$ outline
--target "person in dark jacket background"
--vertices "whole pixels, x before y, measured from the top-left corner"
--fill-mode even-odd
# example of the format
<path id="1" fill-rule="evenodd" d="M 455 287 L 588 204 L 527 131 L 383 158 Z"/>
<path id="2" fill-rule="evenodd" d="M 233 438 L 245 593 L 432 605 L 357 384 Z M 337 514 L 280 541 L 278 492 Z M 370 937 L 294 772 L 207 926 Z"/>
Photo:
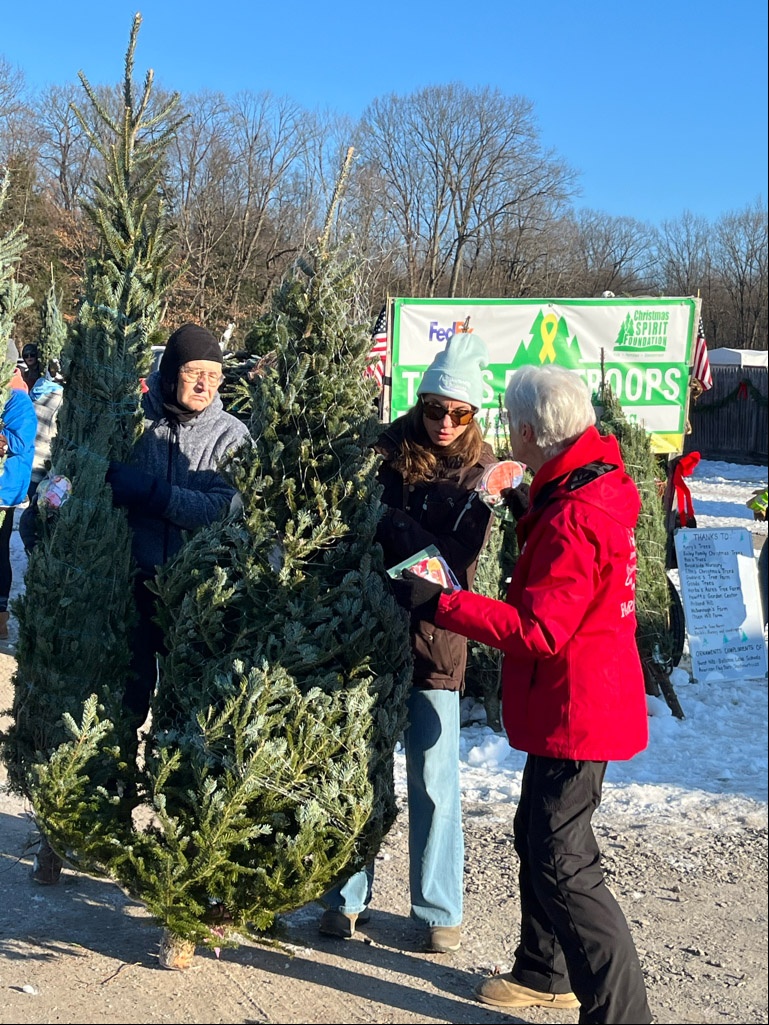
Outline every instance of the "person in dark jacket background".
<path id="1" fill-rule="evenodd" d="M 599 435 L 589 394 L 577 373 L 554 366 L 520 368 L 511 378 L 505 396 L 513 454 L 536 472 L 530 488 L 530 508 L 517 527 L 521 552 L 504 602 L 462 591 L 448 593 L 416 576 L 395 582 L 399 599 L 440 625 L 503 651 L 502 688 L 503 720 L 511 745 L 528 753 L 514 825 L 514 845 L 520 861 L 521 932 L 512 972 L 486 979 L 475 992 L 480 1002 L 508 1009 L 530 1006 L 580 1007 L 579 1022 L 645 1025 L 651 1021 L 642 972 L 627 922 L 605 883 L 591 818 L 599 803 L 608 759 L 629 759 L 647 745 L 648 733 L 644 680 L 636 643 L 635 591 L 636 559 L 634 529 L 640 510 L 639 493 L 624 468 L 617 439 Z"/>
<path id="2" fill-rule="evenodd" d="M 33 343 L 28 343 L 23 346 L 21 357 L 22 361 L 21 374 L 28 391 L 31 391 L 34 386 L 44 375 L 43 366 L 41 365 L 39 347 Z"/>
<path id="3" fill-rule="evenodd" d="M 185 324 L 169 337 L 158 371 L 148 377 L 142 399 L 145 429 L 136 444 L 130 464 L 112 462 L 106 479 L 112 488 L 114 504 L 127 507 L 132 536 L 132 551 L 139 568 L 135 591 L 139 620 L 132 649 L 132 667 L 123 703 L 139 728 L 146 718 L 157 677 L 157 654 L 163 651 L 162 631 L 154 621 L 155 598 L 145 585 L 168 559 L 182 547 L 183 532 L 209 525 L 225 513 L 236 498 L 236 491 L 217 471 L 226 455 L 250 437 L 244 423 L 224 410 L 218 391 L 222 378 L 222 352 L 212 333 L 194 324 Z"/>
<path id="4" fill-rule="evenodd" d="M 35 450 L 28 495 L 29 502 L 19 518 L 18 531 L 28 556 L 38 541 L 38 533 L 39 515 L 36 498 L 37 489 L 50 470 L 52 445 L 56 433 L 58 414 L 63 398 L 63 381 L 57 361 L 52 361 L 45 376 L 38 380 L 30 393 L 37 419 L 37 429 L 35 441 Z"/>
<path id="5" fill-rule="evenodd" d="M 487 364 L 487 348 L 475 334 L 455 334 L 423 375 L 415 407 L 384 430 L 376 447 L 383 458 L 380 472 L 385 510 L 375 537 L 382 547 L 386 567 L 393 567 L 431 544 L 436 546 L 463 587 L 472 587 L 477 560 L 490 531 L 490 512 L 475 489 L 485 469 L 497 460 L 474 419 L 482 404 L 484 388 L 482 370 Z M 461 935 L 464 851 L 459 784 L 459 697 L 463 687 L 467 647 L 465 639 L 428 621 L 412 619 L 411 630 L 414 670 L 404 738 L 407 770 L 411 914 L 426 927 L 426 950 L 436 952 L 459 949 Z M 327 908 L 318 924 L 322 934 L 347 939 L 367 920 L 373 880 L 372 866 L 329 890 L 324 899 Z"/>

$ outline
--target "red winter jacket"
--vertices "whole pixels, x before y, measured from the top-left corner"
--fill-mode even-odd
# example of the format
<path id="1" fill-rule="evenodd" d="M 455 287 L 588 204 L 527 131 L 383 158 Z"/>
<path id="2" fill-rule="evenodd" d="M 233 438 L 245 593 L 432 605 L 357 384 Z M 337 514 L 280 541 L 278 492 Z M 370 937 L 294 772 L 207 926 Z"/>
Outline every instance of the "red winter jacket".
<path id="1" fill-rule="evenodd" d="M 630 758 L 648 744 L 645 688 L 636 643 L 635 591 L 636 557 L 634 530 L 640 508 L 639 493 L 624 468 L 616 438 L 602 437 L 592 426 L 565 452 L 546 462 L 535 475 L 531 488 L 529 512 L 519 521 L 518 534 L 522 547 L 505 602 L 463 591 L 440 596 L 435 623 L 503 651 L 502 688 L 503 720 L 511 746 L 532 754 L 556 758 L 600 761 Z"/>

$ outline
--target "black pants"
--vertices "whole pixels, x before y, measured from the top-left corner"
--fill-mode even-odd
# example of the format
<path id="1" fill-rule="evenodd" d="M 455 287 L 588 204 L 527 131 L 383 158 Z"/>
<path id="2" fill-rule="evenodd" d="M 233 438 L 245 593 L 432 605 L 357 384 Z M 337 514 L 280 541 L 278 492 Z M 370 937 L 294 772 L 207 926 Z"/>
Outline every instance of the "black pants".
<path id="1" fill-rule="evenodd" d="M 156 609 L 156 596 L 147 589 L 146 582 L 151 578 L 140 575 L 135 579 L 134 594 L 138 616 L 138 620 L 132 641 L 132 655 L 128 680 L 123 700 L 123 704 L 134 728 L 138 729 L 146 719 L 157 681 L 157 654 L 165 654 L 163 632 L 153 619 Z"/>
<path id="2" fill-rule="evenodd" d="M 580 1023 L 610 1023 L 614 1025 L 647 1025 L 652 1020 L 639 961 L 625 917 L 605 883 L 599 850 L 590 821 L 600 802 L 606 763 L 555 759 L 529 755 L 524 770 L 520 800 L 514 822 L 515 848 L 520 859 L 521 938 L 512 974 L 519 983 L 541 992 L 564 993 L 572 989 L 581 1002 Z"/>
<path id="3" fill-rule="evenodd" d="M 10 544 L 14 521 L 15 507 L 0 508 L 0 610 L 4 612 L 7 608 L 13 579 L 10 555 Z"/>
<path id="4" fill-rule="evenodd" d="M 40 516 L 37 503 L 36 494 L 40 482 L 32 481 L 27 492 L 28 504 L 21 514 L 18 525 L 18 531 L 27 555 L 29 555 L 39 540 Z"/>

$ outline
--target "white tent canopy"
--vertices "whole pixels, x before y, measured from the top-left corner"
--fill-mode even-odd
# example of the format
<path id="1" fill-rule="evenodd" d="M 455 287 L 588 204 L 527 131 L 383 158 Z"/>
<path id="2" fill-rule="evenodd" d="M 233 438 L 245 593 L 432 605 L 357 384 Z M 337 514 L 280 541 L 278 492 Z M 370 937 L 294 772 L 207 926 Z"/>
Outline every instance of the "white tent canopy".
<path id="1" fill-rule="evenodd" d="M 745 367 L 752 366 L 765 368 L 768 366 L 767 351 L 721 347 L 709 350 L 708 356 L 711 366 L 732 366 Z"/>

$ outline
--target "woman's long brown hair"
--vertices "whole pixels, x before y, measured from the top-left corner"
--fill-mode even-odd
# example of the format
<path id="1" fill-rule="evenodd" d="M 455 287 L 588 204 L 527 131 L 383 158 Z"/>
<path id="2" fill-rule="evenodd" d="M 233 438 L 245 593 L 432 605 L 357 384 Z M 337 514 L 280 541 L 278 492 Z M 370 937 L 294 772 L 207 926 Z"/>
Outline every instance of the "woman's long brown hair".
<path id="1" fill-rule="evenodd" d="M 484 442 L 480 428 L 475 419 L 468 425 L 466 430 L 449 446 L 437 448 L 432 445 L 423 423 L 422 403 L 421 398 L 404 416 L 404 436 L 400 451 L 393 459 L 391 465 L 400 472 L 406 483 L 420 483 L 441 478 L 443 469 L 472 466 L 478 462 Z"/>

